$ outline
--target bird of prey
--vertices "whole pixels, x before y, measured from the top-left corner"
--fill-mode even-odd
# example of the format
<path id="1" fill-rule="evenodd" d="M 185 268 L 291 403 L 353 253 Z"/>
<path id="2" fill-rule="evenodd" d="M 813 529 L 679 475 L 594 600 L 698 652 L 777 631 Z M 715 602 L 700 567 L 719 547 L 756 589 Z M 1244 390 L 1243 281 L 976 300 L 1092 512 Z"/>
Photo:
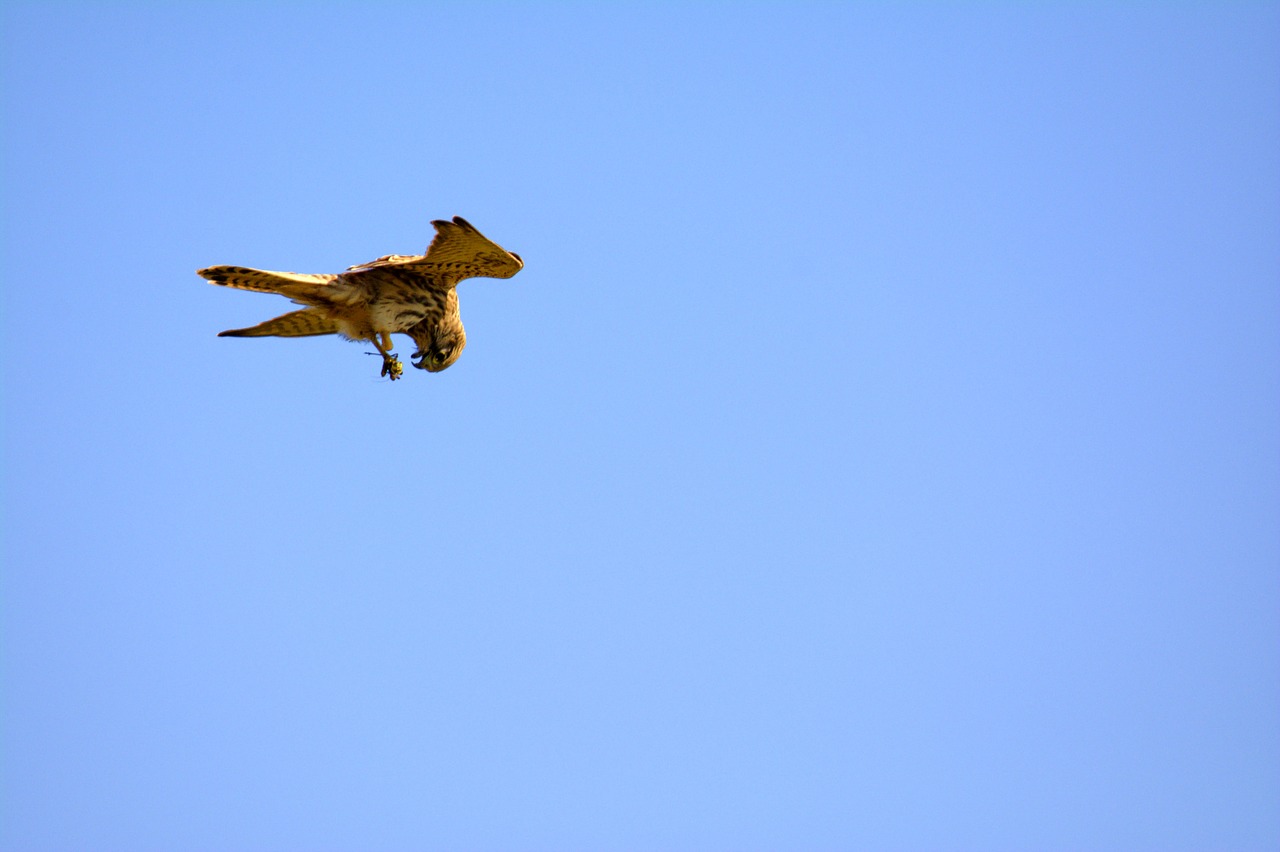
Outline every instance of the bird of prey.
<path id="1" fill-rule="evenodd" d="M 216 284 L 250 291 L 280 294 L 305 307 L 248 328 L 223 331 L 218 336 L 245 337 L 296 337 L 337 334 L 351 340 L 371 342 L 383 358 L 382 375 L 394 380 L 402 375 L 402 365 L 392 350 L 391 333 L 407 333 L 416 345 L 412 365 L 435 373 L 446 369 L 459 358 L 466 341 L 455 288 L 459 281 L 474 277 L 511 278 L 524 267 L 520 257 L 490 241 L 461 216 L 432 222 L 437 232 L 424 256 L 387 255 L 337 274 L 305 274 L 267 271 L 235 266 L 215 266 L 197 271 L 200 276 Z"/>

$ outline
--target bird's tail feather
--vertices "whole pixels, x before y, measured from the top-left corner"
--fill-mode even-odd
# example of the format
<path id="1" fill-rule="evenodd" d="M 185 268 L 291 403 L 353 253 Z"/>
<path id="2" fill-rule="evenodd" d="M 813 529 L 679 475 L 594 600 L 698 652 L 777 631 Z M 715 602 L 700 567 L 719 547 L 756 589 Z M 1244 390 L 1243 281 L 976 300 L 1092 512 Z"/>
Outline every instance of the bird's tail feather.
<path id="1" fill-rule="evenodd" d="M 332 334 L 337 333 L 338 329 L 332 320 L 316 309 L 309 308 L 291 312 L 249 328 L 222 331 L 218 336 L 223 337 L 251 337 L 264 336 L 297 337 Z"/>

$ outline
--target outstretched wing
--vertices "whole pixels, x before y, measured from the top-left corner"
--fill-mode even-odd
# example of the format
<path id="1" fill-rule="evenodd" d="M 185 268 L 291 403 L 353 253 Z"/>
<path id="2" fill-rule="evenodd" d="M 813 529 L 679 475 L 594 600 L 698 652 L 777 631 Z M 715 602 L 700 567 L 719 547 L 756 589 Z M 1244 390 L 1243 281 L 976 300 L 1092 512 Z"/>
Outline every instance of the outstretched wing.
<path id="1" fill-rule="evenodd" d="M 230 330 L 219 333 L 219 337 L 247 337 L 266 336 L 297 337 L 333 334 L 339 332 L 335 322 L 321 310 L 310 308 L 291 312 L 249 328 Z"/>
<path id="2" fill-rule="evenodd" d="M 338 277 L 332 274 L 308 274 L 288 272 L 278 272 L 235 266 L 215 266 L 198 270 L 197 274 L 215 284 L 250 291 L 281 294 L 292 297 L 294 291 L 332 284 Z"/>
<path id="3" fill-rule="evenodd" d="M 393 267 L 423 276 L 434 286 L 444 289 L 452 288 L 461 280 L 476 277 L 510 278 L 522 269 L 523 263 L 519 255 L 507 251 L 481 234 L 474 226 L 461 217 L 454 217 L 453 221 L 433 220 L 437 233 L 424 256 L 407 256 L 389 255 L 364 265 L 351 268 L 344 276 L 358 276 L 366 270 Z"/>
<path id="4" fill-rule="evenodd" d="M 423 265 L 461 271 L 460 279 L 470 277 L 487 277 L 508 278 L 513 276 L 524 266 L 521 259 L 485 237 L 472 225 L 460 216 L 455 216 L 452 222 L 437 219 L 431 223 L 437 228 L 437 234 L 428 248 Z"/>

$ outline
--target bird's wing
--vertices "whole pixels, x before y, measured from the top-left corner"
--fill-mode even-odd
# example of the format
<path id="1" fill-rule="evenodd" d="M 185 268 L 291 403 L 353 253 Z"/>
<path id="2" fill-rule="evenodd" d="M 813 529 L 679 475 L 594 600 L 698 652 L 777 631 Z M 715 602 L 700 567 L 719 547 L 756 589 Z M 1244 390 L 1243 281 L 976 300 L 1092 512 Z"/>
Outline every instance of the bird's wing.
<path id="1" fill-rule="evenodd" d="M 467 278 L 478 277 L 510 278 L 522 269 L 523 263 L 519 256 L 507 251 L 485 237 L 473 226 L 461 217 L 454 217 L 453 221 L 433 220 L 437 233 L 424 256 L 389 255 L 361 266 L 353 267 L 344 275 L 351 276 L 370 269 L 393 267 L 421 275 L 437 287 L 448 288 Z"/>
<path id="2" fill-rule="evenodd" d="M 423 261 L 424 257 L 420 256 L 386 255 L 369 262 L 348 267 L 346 271 L 351 272 L 380 267 L 403 265 L 407 262 Z"/>
<path id="3" fill-rule="evenodd" d="M 235 266 L 215 266 L 198 270 L 197 274 L 213 283 L 238 289 L 260 292 L 275 293 L 292 296 L 294 290 L 311 288 L 331 284 L 338 276 L 330 274 L 306 274 L 290 272 L 278 272 Z"/>

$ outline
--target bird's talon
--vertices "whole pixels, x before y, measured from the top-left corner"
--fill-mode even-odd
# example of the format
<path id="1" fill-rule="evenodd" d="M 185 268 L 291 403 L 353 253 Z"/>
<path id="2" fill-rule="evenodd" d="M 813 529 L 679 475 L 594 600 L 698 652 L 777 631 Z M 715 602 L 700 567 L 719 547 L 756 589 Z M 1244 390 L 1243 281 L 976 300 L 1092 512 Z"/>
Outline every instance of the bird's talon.
<path id="1" fill-rule="evenodd" d="M 384 354 L 384 360 L 381 375 L 393 381 L 401 378 L 403 371 L 403 365 L 392 352 L 391 354 Z"/>

